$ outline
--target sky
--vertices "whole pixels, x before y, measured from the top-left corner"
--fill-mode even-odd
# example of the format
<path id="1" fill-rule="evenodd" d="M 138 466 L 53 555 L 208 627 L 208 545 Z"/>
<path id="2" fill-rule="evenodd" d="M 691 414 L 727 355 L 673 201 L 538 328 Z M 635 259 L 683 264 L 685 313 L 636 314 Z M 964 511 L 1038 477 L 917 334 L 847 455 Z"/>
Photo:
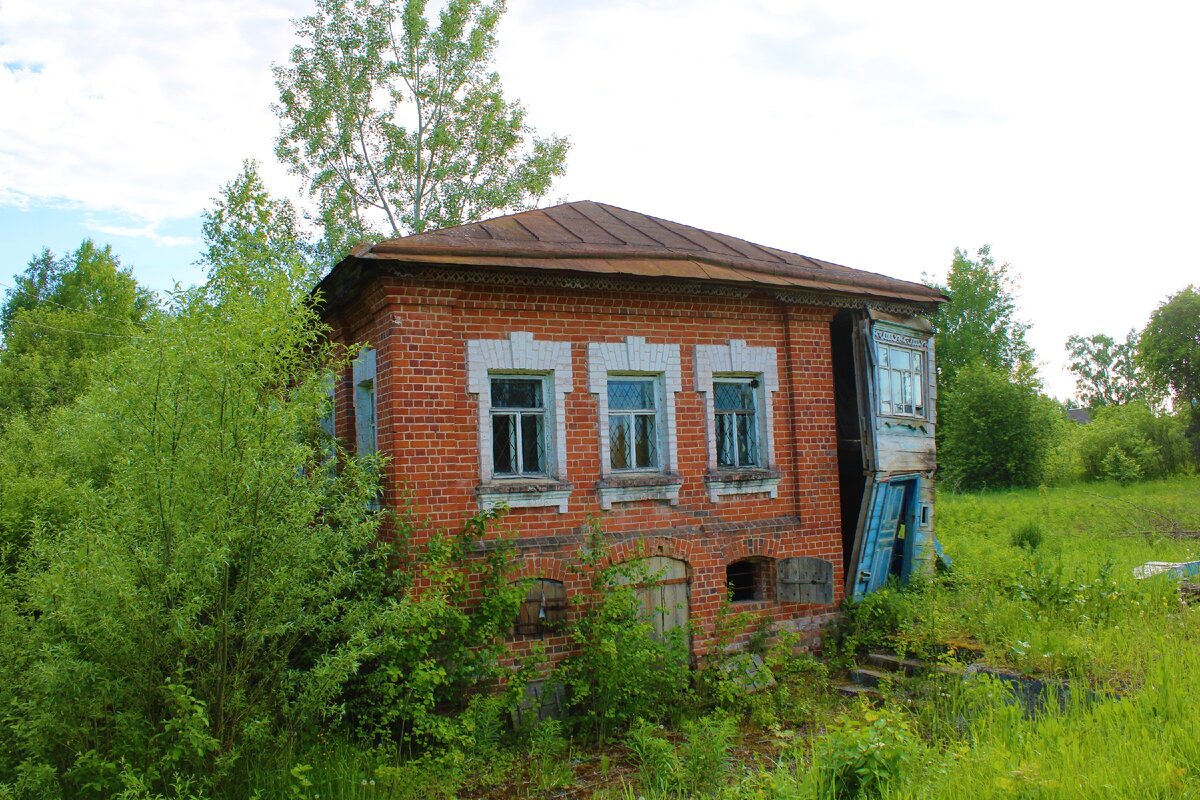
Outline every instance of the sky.
<path id="1" fill-rule="evenodd" d="M 1074 392 L 1063 343 L 1072 334 L 1107 333 L 1121 339 L 1172 293 L 1200 280 L 1200 263 L 1191 239 L 1200 218 L 1200 50 L 1192 42 L 1200 24 L 1200 4 L 1188 2 L 913 2 L 813 0 L 509 0 L 495 61 L 508 97 L 521 100 L 535 129 L 572 139 L 567 173 L 546 200 L 597 200 L 843 264 L 912 280 L 943 278 L 957 246 L 972 251 L 985 244 L 1018 275 L 1020 317 L 1028 323 L 1047 390 L 1062 399 Z M 285 63 L 294 40 L 292 20 L 312 11 L 312 0 L 215 0 L 187 3 L 146 0 L 0 0 L 0 289 L 43 247 L 66 253 L 86 237 L 110 243 L 142 283 L 158 291 L 199 282 L 200 214 L 246 158 L 258 159 L 270 190 L 304 204 L 301 186 L 275 161 L 272 64 Z"/>

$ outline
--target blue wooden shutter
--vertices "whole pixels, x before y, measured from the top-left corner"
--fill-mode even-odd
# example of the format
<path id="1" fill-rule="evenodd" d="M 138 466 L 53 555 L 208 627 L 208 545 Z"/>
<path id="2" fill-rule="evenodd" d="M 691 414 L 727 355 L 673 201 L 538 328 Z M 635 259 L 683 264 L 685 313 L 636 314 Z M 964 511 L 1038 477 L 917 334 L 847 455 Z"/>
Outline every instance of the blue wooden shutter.
<path id="1" fill-rule="evenodd" d="M 356 428 L 356 452 L 360 455 L 366 455 L 377 451 L 376 413 L 377 409 L 375 388 L 376 372 L 376 351 L 367 347 L 361 351 L 353 362 L 354 405 Z"/>

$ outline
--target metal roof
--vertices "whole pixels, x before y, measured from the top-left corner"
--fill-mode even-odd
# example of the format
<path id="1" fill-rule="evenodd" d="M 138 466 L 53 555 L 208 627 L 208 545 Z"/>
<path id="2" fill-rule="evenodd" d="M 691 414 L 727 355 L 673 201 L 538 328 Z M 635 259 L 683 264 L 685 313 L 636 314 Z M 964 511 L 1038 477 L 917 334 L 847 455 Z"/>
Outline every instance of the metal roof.
<path id="1" fill-rule="evenodd" d="M 360 279 L 368 277 L 373 260 L 409 264 L 534 271 L 549 270 L 578 273 L 595 273 L 757 286 L 773 289 L 796 289 L 933 304 L 947 299 L 938 289 L 789 252 L 597 202 L 579 201 L 507 215 L 484 221 L 359 246 L 323 280 L 318 288 L 328 292 L 338 288 L 340 272 L 352 273 Z"/>

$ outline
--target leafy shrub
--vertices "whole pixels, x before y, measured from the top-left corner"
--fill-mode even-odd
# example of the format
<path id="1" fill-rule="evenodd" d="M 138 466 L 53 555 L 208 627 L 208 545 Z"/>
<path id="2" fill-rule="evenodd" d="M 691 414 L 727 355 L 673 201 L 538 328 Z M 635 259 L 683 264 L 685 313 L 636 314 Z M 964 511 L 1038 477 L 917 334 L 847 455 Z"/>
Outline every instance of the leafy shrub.
<path id="1" fill-rule="evenodd" d="M 833 800 L 864 800 L 882 797 L 902 782 L 908 773 L 923 757 L 923 746 L 906 715 L 890 708 L 877 711 L 865 711 L 861 717 L 842 715 L 814 745 L 813 765 L 817 773 L 818 797 Z"/>
<path id="2" fill-rule="evenodd" d="M 1044 477 L 1048 458 L 1055 443 L 1066 423 L 1061 409 L 1054 401 L 1039 394 L 1035 387 L 1013 381 L 1008 375 L 978 366 L 962 369 L 953 385 L 939 400 L 938 446 L 940 470 L 946 485 L 964 491 L 1037 485 Z"/>
<path id="3" fill-rule="evenodd" d="M 568 627 L 568 632 L 578 651 L 558 664 L 556 680 L 566 687 L 570 719 L 576 730 L 590 734 L 599 742 L 626 729 L 637 719 L 661 720 L 677 709 L 690 688 L 689 632 L 681 627 L 670 631 L 661 639 L 655 638 L 653 625 L 643 616 L 642 605 L 634 584 L 652 582 L 653 578 L 638 561 L 602 566 L 607 551 L 597 532 L 583 558 L 585 566 L 593 569 L 591 597 L 577 596 L 574 601 L 584 606 Z"/>
<path id="4" fill-rule="evenodd" d="M 663 727 L 640 720 L 635 722 L 625 737 L 637 771 L 638 785 L 645 791 L 656 794 L 689 797 L 713 796 L 726 781 L 730 769 L 729 754 L 737 735 L 736 721 L 728 715 L 719 712 L 682 724 L 683 741 L 677 746 L 668 739 Z"/>
<path id="5" fill-rule="evenodd" d="M 1028 521 L 1013 531 L 1011 538 L 1011 542 L 1014 547 L 1028 550 L 1031 552 L 1037 550 L 1043 542 L 1044 536 L 1041 526 L 1036 521 Z"/>
<path id="6" fill-rule="evenodd" d="M 832 645 L 830 652 L 844 662 L 852 661 L 866 651 L 893 644 L 895 635 L 910 625 L 912 612 L 901 589 L 892 581 L 882 588 L 865 596 L 857 602 L 848 597 L 843 606 L 841 617 L 826 636 L 826 641 Z"/>
<path id="7" fill-rule="evenodd" d="M 1180 416 L 1157 414 L 1143 403 L 1130 403 L 1120 406 L 1108 406 L 1097 409 L 1093 419 L 1079 431 L 1078 441 L 1079 457 L 1084 477 L 1090 480 L 1114 480 L 1124 484 L 1144 479 L 1157 478 L 1186 471 L 1191 463 L 1184 421 Z"/>

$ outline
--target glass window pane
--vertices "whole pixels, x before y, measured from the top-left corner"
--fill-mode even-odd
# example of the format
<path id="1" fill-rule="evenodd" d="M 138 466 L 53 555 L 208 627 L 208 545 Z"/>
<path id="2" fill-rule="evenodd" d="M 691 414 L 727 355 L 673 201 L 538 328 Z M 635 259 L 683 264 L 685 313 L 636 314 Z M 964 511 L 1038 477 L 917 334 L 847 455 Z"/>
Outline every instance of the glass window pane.
<path id="1" fill-rule="evenodd" d="M 919 407 L 923 405 L 922 376 L 920 372 L 914 373 L 913 388 L 913 399 L 914 405 Z"/>
<path id="2" fill-rule="evenodd" d="M 635 417 L 635 463 L 638 468 L 652 468 L 658 466 L 657 453 L 657 443 L 655 417 L 643 414 Z"/>
<path id="3" fill-rule="evenodd" d="M 907 411 L 911 411 L 911 406 L 913 402 L 913 396 L 912 377 L 911 373 L 905 372 L 900 374 L 902 390 L 902 401 Z"/>
<path id="4" fill-rule="evenodd" d="M 887 369 L 879 369 L 879 392 L 881 409 L 881 413 L 886 414 L 891 414 L 891 372 Z"/>
<path id="5" fill-rule="evenodd" d="M 609 407 L 613 410 L 652 410 L 656 407 L 655 402 L 654 382 L 650 380 L 610 380 L 608 384 L 609 400 Z"/>
<path id="6" fill-rule="evenodd" d="M 891 382 L 892 386 L 892 392 L 893 410 L 897 413 L 901 413 L 904 402 L 903 387 L 903 382 L 900 373 L 893 373 Z"/>
<path id="7" fill-rule="evenodd" d="M 756 428 L 754 416 L 749 414 L 738 415 L 738 452 L 739 466 L 752 466 L 758 463 Z"/>
<path id="8" fill-rule="evenodd" d="M 628 469 L 632 467 L 630 456 L 630 415 L 610 415 L 610 464 L 613 469 Z"/>
<path id="9" fill-rule="evenodd" d="M 717 382 L 714 386 L 714 397 L 715 409 L 723 411 L 754 411 L 754 391 L 748 383 Z"/>
<path id="10" fill-rule="evenodd" d="M 903 349 L 897 348 L 892 351 L 891 368 L 902 371 L 907 371 L 910 367 L 910 352 Z"/>
<path id="11" fill-rule="evenodd" d="M 492 408 L 543 408 L 543 381 L 539 378 L 492 378 L 491 382 Z"/>
<path id="12" fill-rule="evenodd" d="M 521 418 L 521 439 L 522 473 L 527 474 L 544 472 L 544 417 L 540 414 L 523 414 Z"/>
<path id="13" fill-rule="evenodd" d="M 889 348 L 881 345 L 878 349 L 879 366 L 885 370 L 890 367 Z"/>
<path id="14" fill-rule="evenodd" d="M 515 419 L 513 415 L 492 415 L 493 474 L 512 474 L 516 472 L 516 440 Z"/>
<path id="15" fill-rule="evenodd" d="M 716 414 L 717 461 L 719 466 L 736 466 L 734 435 L 734 414 Z"/>

